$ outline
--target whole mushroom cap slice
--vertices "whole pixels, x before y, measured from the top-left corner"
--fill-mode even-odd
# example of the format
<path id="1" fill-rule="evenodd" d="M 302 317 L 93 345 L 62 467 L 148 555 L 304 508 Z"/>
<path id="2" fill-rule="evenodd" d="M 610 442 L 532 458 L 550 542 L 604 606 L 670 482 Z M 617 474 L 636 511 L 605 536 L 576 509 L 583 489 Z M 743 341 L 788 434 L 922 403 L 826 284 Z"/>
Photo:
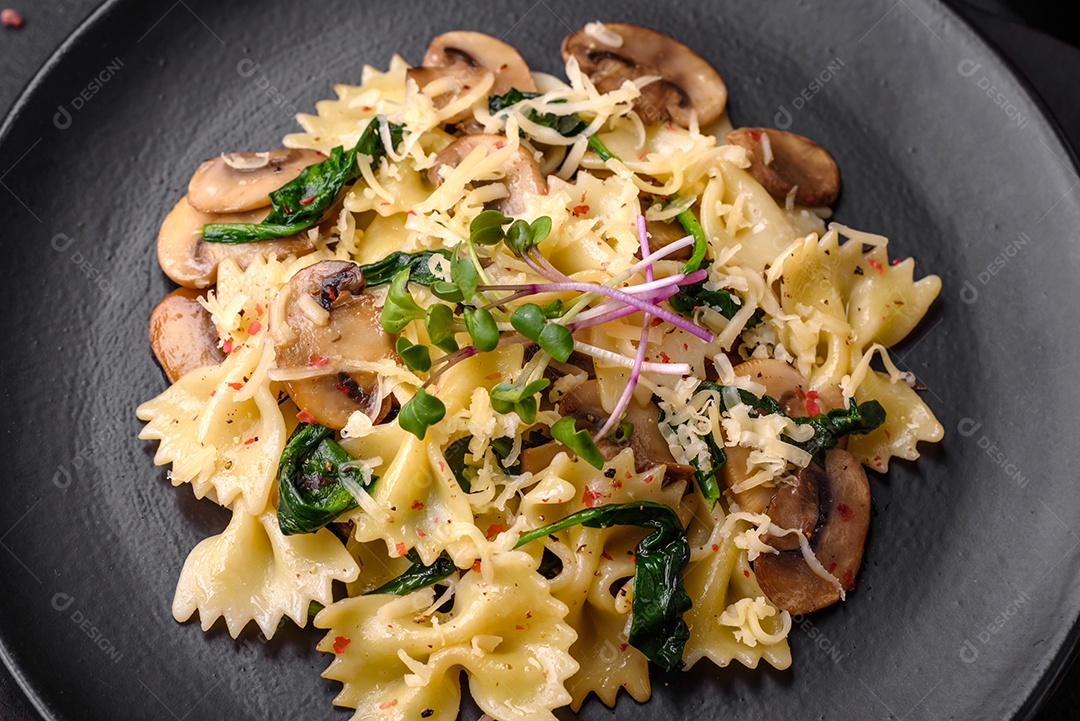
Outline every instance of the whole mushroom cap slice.
<path id="1" fill-rule="evenodd" d="M 524 92 L 536 92 L 537 88 L 529 67 L 516 48 L 494 37 L 476 31 L 453 31 L 436 36 L 431 42 L 422 61 L 422 68 L 446 68 L 464 71 L 468 69 L 487 71 L 494 75 L 494 83 L 490 94 L 503 95 L 512 88 Z"/>
<path id="2" fill-rule="evenodd" d="M 814 463 L 808 467 L 800 470 L 790 483 L 781 484 L 775 491 L 765 512 L 770 517 L 772 524 L 782 529 L 796 529 L 807 539 L 811 538 L 819 519 L 819 490 L 827 481 L 823 476 L 823 471 Z M 774 535 L 770 533 L 762 537 L 765 543 L 779 550 L 794 550 L 800 548 L 800 540 L 792 534 Z"/>
<path id="3" fill-rule="evenodd" d="M 314 150 L 282 148 L 263 152 L 240 152 L 223 154 L 200 164 L 189 183 L 187 200 L 196 210 L 206 213 L 227 214 L 257 210 L 271 205 L 269 194 L 296 178 L 307 167 L 325 160 L 325 156 Z"/>
<path id="4" fill-rule="evenodd" d="M 685 128 L 690 126 L 692 116 L 695 112 L 700 126 L 709 125 L 719 118 L 726 106 L 727 90 L 722 78 L 712 66 L 686 45 L 662 33 L 636 24 L 606 23 L 602 33 L 591 32 L 587 27 L 571 33 L 562 42 L 563 61 L 575 56 L 582 71 L 588 75 L 600 92 L 609 92 L 619 88 L 624 81 L 650 76 L 660 76 L 659 80 L 644 86 L 634 106 L 646 124 L 658 124 L 671 121 Z M 619 38 L 615 44 L 610 44 L 614 38 Z"/>
<path id="5" fill-rule="evenodd" d="M 800 550 L 788 550 L 773 554 L 762 554 L 753 562 L 758 582 L 767 597 L 780 608 L 794 615 L 806 614 L 835 603 L 840 597 L 840 586 L 846 591 L 854 587 L 856 573 L 860 567 L 870 520 L 870 491 L 864 468 L 852 455 L 842 449 L 832 449 L 826 453 L 825 485 L 819 488 L 819 521 L 810 538 L 809 545 L 821 566 L 835 578 L 835 582 L 821 577 L 808 564 Z"/>
<path id="6" fill-rule="evenodd" d="M 366 284 L 359 266 L 347 261 L 321 261 L 299 272 L 291 278 L 285 289 L 284 321 L 288 329 L 274 329 L 274 337 L 283 339 L 276 345 L 276 365 L 284 369 L 309 369 L 322 372 L 315 377 L 286 381 L 288 392 L 297 406 L 312 415 L 317 423 L 338 430 L 345 427 L 354 412 L 362 411 L 376 424 L 389 412 L 391 398 L 380 393 L 378 377 L 375 373 L 343 370 L 349 361 L 376 361 L 395 357 L 393 339 L 381 327 L 374 297 L 363 292 Z"/>
<path id="7" fill-rule="evenodd" d="M 632 400 L 626 409 L 624 422 L 633 423 L 633 431 L 627 443 L 619 444 L 607 439 L 600 439 L 597 446 L 605 460 L 610 460 L 628 446 L 634 450 L 635 469 L 640 473 L 660 465 L 665 467 L 664 484 L 689 479 L 693 474 L 693 467 L 676 462 L 665 439 L 659 429 L 659 409 L 653 402 L 643 406 Z M 607 415 L 602 406 L 598 381 L 588 380 L 571 390 L 558 404 L 559 415 L 574 417 L 584 422 L 593 432 L 605 423 Z"/>
<path id="8" fill-rule="evenodd" d="M 503 167 L 503 180 L 494 182 L 503 182 L 507 189 L 507 196 L 488 205 L 508 215 L 519 215 L 526 210 L 526 197 L 545 194 L 546 185 L 536 160 L 525 148 L 519 146 Z M 439 169 L 446 167 L 455 168 L 469 155 L 479 147 L 484 147 L 489 155 L 505 146 L 507 139 L 503 136 L 491 134 L 474 134 L 459 138 L 444 148 L 436 157 L 435 163 L 428 171 L 429 180 L 438 187 L 444 181 Z"/>
<path id="9" fill-rule="evenodd" d="M 217 345 L 218 335 L 209 313 L 198 301 L 202 294 L 192 289 L 179 288 L 166 295 L 151 312 L 148 327 L 151 347 L 155 356 L 170 382 L 174 383 L 187 373 L 198 368 L 219 364 L 224 361 L 225 355 Z"/>
<path id="10" fill-rule="evenodd" d="M 314 250 L 314 244 L 305 233 L 289 238 L 238 244 L 208 243 L 201 238 L 203 225 L 214 223 L 259 223 L 268 214 L 265 209 L 252 212 L 223 215 L 203 213 L 193 208 L 184 196 L 174 207 L 166 217 L 159 232 L 157 249 L 159 265 L 168 277 L 181 286 L 198 289 L 206 288 L 215 283 L 219 263 L 229 257 L 245 268 L 257 255 L 272 256 L 280 259 L 290 255 L 304 255 Z"/>
<path id="11" fill-rule="evenodd" d="M 726 136 L 726 142 L 746 148 L 750 163 L 749 172 L 774 198 L 784 201 L 794 188 L 794 202 L 801 205 L 814 206 L 827 206 L 835 202 L 840 190 L 840 172 L 834 159 L 824 148 L 808 138 L 794 133 L 775 129 L 743 127 L 730 131 Z"/>

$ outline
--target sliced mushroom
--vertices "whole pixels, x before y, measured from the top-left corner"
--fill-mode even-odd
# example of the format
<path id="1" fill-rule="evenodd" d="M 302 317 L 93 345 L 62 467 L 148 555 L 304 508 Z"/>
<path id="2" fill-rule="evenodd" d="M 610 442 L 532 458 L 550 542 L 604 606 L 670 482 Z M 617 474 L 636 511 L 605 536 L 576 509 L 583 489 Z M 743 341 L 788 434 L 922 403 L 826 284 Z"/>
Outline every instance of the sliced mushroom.
<path id="1" fill-rule="evenodd" d="M 344 427 L 354 411 L 362 411 L 376 424 L 389 412 L 391 398 L 380 393 L 378 376 L 374 373 L 344 370 L 348 361 L 376 361 L 395 356 L 392 337 L 382 329 L 374 297 L 364 293 L 366 282 L 358 265 L 343 261 L 321 261 L 297 273 L 287 284 L 284 315 L 288 328 L 275 331 L 274 337 L 284 339 L 276 346 L 276 364 L 283 369 L 310 369 L 321 374 L 312 377 L 285 382 L 289 394 L 300 409 L 311 414 L 317 423 L 338 430 Z"/>
<path id="2" fill-rule="evenodd" d="M 250 211 L 270 206 L 269 194 L 296 178 L 307 167 L 326 159 L 321 153 L 311 150 L 282 148 L 264 152 L 240 152 L 224 154 L 203 162 L 197 169 L 188 186 L 188 202 L 197 210 L 205 213 L 226 214 Z"/>
<path id="3" fill-rule="evenodd" d="M 202 226 L 212 223 L 259 223 L 267 214 L 266 210 L 225 215 L 202 213 L 190 205 L 185 195 L 173 208 L 163 222 L 158 237 L 158 258 L 161 269 L 172 281 L 189 288 L 205 288 L 215 283 L 219 263 L 229 257 L 244 268 L 258 255 L 273 256 L 280 259 L 290 255 L 303 255 L 314 250 L 314 243 L 303 234 L 289 238 L 240 244 L 208 243 L 202 239 Z"/>
<path id="4" fill-rule="evenodd" d="M 202 367 L 220 364 L 226 357 L 217 344 L 218 335 L 209 313 L 197 300 L 203 295 L 191 289 L 179 288 L 165 296 L 154 308 L 149 319 L 149 333 L 152 350 L 170 382 L 174 383 L 189 371 Z"/>
<path id="5" fill-rule="evenodd" d="M 487 72 L 495 76 L 491 94 L 502 95 L 514 88 L 523 92 L 536 92 L 537 88 L 527 63 L 513 46 L 486 34 L 472 31 L 453 31 L 436 36 L 429 45 L 422 62 L 422 67 L 410 69 L 407 74 L 415 79 L 421 88 L 428 82 L 441 77 L 454 77 L 463 84 L 470 84 Z"/>
<path id="6" fill-rule="evenodd" d="M 520 214 L 526 210 L 525 197 L 544 194 L 546 187 L 536 159 L 524 147 L 518 147 L 503 167 L 503 176 L 501 180 L 506 186 L 507 196 L 488 205 L 508 215 Z M 445 167 L 455 168 L 471 153 L 478 148 L 485 148 L 488 155 L 504 147 L 507 139 L 502 136 L 491 134 L 475 134 L 459 138 L 442 150 L 436 157 L 435 163 L 428 171 L 429 180 L 437 186 L 444 182 L 440 170 Z"/>
<path id="7" fill-rule="evenodd" d="M 600 92 L 609 92 L 620 87 L 624 81 L 647 77 L 660 77 L 641 89 L 641 95 L 635 102 L 635 108 L 646 124 L 659 124 L 670 121 L 688 128 L 694 113 L 700 126 L 709 125 L 719 118 L 726 106 L 727 90 L 721 77 L 711 65 L 687 46 L 657 31 L 636 24 L 607 23 L 602 33 L 590 32 L 587 27 L 572 33 L 563 40 L 562 53 L 564 61 L 573 56 Z"/>
<path id="8" fill-rule="evenodd" d="M 693 474 L 693 467 L 675 462 L 668 445 L 659 429 L 659 409 L 652 403 L 642 406 L 632 400 L 625 413 L 625 421 L 633 424 L 633 431 L 627 443 L 618 444 L 603 438 L 596 444 L 605 460 L 610 460 L 628 446 L 634 451 L 636 469 L 639 473 L 662 464 L 665 468 L 664 483 L 689 479 Z M 596 380 L 589 380 L 577 386 L 562 399 L 558 405 L 559 415 L 575 417 L 594 432 L 605 422 L 607 415 L 601 403 L 599 385 Z"/>
<path id="9" fill-rule="evenodd" d="M 870 519 L 870 495 L 869 486 L 863 467 L 852 455 L 841 449 L 834 449 L 827 452 L 825 473 L 813 476 L 824 481 L 819 487 L 819 519 L 809 541 L 809 546 L 819 563 L 836 581 L 823 578 L 811 568 L 800 550 L 785 550 L 775 554 L 763 554 L 754 561 L 754 568 L 758 582 L 766 595 L 780 608 L 796 615 L 809 613 L 834 603 L 840 598 L 840 586 L 846 591 L 854 587 L 856 574 L 860 566 Z"/>
<path id="10" fill-rule="evenodd" d="M 755 359 L 737 365 L 734 369 L 736 375 L 747 377 L 764 386 L 766 395 L 778 401 L 786 414 L 791 417 L 806 417 L 844 406 L 842 391 L 834 386 L 815 392 L 811 390 L 802 374 L 790 364 L 774 359 Z M 750 478 L 747 465 L 750 449 L 740 446 L 726 447 L 727 461 L 722 470 L 726 486 L 730 491 Z M 743 509 L 755 513 L 765 513 L 777 489 L 770 486 L 757 486 L 733 494 L 735 499 Z"/>
<path id="11" fill-rule="evenodd" d="M 784 483 L 777 488 L 765 512 L 770 517 L 772 524 L 782 529 L 798 529 L 808 540 L 811 536 L 817 524 L 819 513 L 819 489 L 824 483 L 823 473 L 817 465 L 812 463 L 809 467 L 800 470 L 789 483 Z M 763 537 L 765 543 L 779 550 L 794 550 L 800 547 L 800 540 L 792 534 L 775 535 L 769 534 Z"/>
<path id="12" fill-rule="evenodd" d="M 746 148 L 750 164 L 749 173 L 775 198 L 783 202 L 794 190 L 794 202 L 801 205 L 826 206 L 835 202 L 840 190 L 840 173 L 835 160 L 824 148 L 806 137 L 793 133 L 775 129 L 745 127 L 732 130 L 726 136 L 726 142 Z"/>
<path id="13" fill-rule="evenodd" d="M 654 252 L 676 241 L 680 240 L 688 235 L 682 225 L 677 222 L 653 221 L 647 221 L 646 225 L 650 243 L 650 251 Z M 692 254 L 692 247 L 688 246 L 667 256 L 668 259 L 677 260 L 688 260 Z"/>

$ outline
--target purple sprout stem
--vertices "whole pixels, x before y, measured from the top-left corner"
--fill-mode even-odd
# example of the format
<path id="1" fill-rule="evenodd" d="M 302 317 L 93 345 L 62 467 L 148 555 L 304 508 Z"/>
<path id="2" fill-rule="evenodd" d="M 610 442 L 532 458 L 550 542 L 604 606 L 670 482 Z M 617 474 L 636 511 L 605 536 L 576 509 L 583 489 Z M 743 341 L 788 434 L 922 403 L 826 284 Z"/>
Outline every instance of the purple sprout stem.
<path id="1" fill-rule="evenodd" d="M 652 314 L 694 335 L 707 343 L 714 339 L 714 334 L 666 309 L 662 308 L 621 290 L 597 284 L 573 281 L 559 283 L 537 284 L 486 285 L 479 288 L 483 290 L 497 290 L 528 291 L 532 293 L 571 291 L 604 295 Z"/>
<path id="2" fill-rule="evenodd" d="M 433 361 L 432 366 L 440 365 L 443 366 L 433 372 L 422 385 L 420 389 L 426 389 L 439 377 L 450 368 L 468 358 L 478 354 L 479 350 L 474 345 L 469 345 Z"/>
<path id="3" fill-rule="evenodd" d="M 615 302 L 606 303 L 587 313 L 584 313 L 566 326 L 572 331 L 603 324 L 639 312 L 637 308 L 631 306 L 621 305 Z M 648 300 L 657 303 L 666 300 L 678 292 L 678 286 L 670 286 Z"/>
<path id="4" fill-rule="evenodd" d="M 609 433 L 614 425 L 619 422 L 630 402 L 637 385 L 646 351 L 651 316 L 647 311 L 643 316 L 639 343 L 632 368 L 622 393 L 613 411 L 594 437 L 594 442 L 598 441 Z M 639 215 L 637 219 L 637 229 L 643 257 L 649 257 L 649 246 L 644 215 Z M 653 274 L 651 264 L 646 267 L 646 278 L 648 282 L 653 282 Z"/>

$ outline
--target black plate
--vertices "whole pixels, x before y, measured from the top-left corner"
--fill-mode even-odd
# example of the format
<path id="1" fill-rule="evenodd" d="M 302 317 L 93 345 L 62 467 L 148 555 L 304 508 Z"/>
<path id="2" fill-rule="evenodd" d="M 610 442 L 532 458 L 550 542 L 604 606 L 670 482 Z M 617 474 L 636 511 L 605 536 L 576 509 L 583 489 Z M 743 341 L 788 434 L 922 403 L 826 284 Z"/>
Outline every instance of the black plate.
<path id="1" fill-rule="evenodd" d="M 567 31 L 597 17 L 640 22 L 681 38 L 715 63 L 729 85 L 731 114 L 736 124 L 789 125 L 832 150 L 846 181 L 838 216 L 849 225 L 890 235 L 894 254 L 918 256 L 921 271 L 941 274 L 945 290 L 919 333 L 896 352 L 901 364 L 917 374 L 948 435 L 916 464 L 899 464 L 873 487 L 877 512 L 858 589 L 844 606 L 798 621 L 791 671 L 716 669 L 703 662 L 689 674 L 655 678 L 654 700 L 643 706 L 621 697 L 616 718 L 1022 718 L 1030 715 L 1069 656 L 1077 637 L 1080 495 L 1075 491 L 1076 386 L 1080 194 L 1068 152 L 1035 101 L 1001 60 L 952 13 L 931 0 L 872 4 L 851 0 L 817 9 L 795 0 L 748 6 L 716 2 L 490 2 L 461 9 L 444 2 L 118 2 L 107 3 L 61 48 L 19 103 L 0 135 L 0 221 L 7 253 L 0 290 L 3 355 L 0 652 L 39 709 L 49 719 L 225 718 L 240 719 L 345 718 L 329 706 L 336 686 L 318 677 L 329 658 L 313 650 L 319 633 L 285 628 L 268 644 L 249 631 L 233 642 L 219 623 L 208 635 L 170 618 L 172 592 L 184 557 L 199 540 L 224 528 L 227 514 L 171 485 L 151 463 L 153 444 L 138 442 L 134 406 L 166 387 L 145 343 L 146 315 L 170 285 L 155 265 L 155 229 L 199 161 L 224 150 L 269 148 L 337 82 L 356 82 L 364 62 L 384 66 L 394 51 L 416 62 L 433 33 L 460 28 L 482 29 L 517 45 L 534 68 L 558 72 L 557 45 Z M 610 719 L 604 706 L 592 700 L 581 716 Z"/>

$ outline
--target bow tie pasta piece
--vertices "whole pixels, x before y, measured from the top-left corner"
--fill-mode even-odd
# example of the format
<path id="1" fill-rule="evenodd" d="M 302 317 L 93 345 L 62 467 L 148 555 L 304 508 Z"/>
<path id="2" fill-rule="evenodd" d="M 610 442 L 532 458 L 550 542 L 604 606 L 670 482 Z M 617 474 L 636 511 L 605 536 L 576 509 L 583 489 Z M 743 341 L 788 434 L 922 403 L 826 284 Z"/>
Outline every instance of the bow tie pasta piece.
<path id="1" fill-rule="evenodd" d="M 558 540 L 546 539 L 543 544 L 562 561 L 562 570 L 551 582 L 552 594 L 571 609 L 566 621 L 579 633 L 571 652 L 582 668 L 566 685 L 573 698 L 571 708 L 577 710 L 592 691 L 608 706 L 614 706 L 619 688 L 625 688 L 635 700 L 646 701 L 651 693 L 646 656 L 628 643 L 627 633 L 634 571 L 633 552 L 638 542 L 649 532 L 641 528 L 621 526 L 598 530 L 578 525 L 555 534 Z M 608 473 L 600 472 L 579 459 L 570 459 L 564 452 L 556 456 L 530 492 L 522 499 L 520 512 L 534 528 L 590 507 L 639 501 L 656 501 L 677 509 L 686 521 L 689 517 L 681 503 L 686 487 L 685 480 L 665 485 L 663 465 L 637 473 L 632 449 L 625 449 L 607 463 Z"/>
<path id="2" fill-rule="evenodd" d="M 895 264 L 889 263 L 885 250 L 878 246 L 862 259 L 863 274 L 857 277 L 850 294 L 848 313 L 855 339 L 852 357 L 859 357 L 864 350 L 875 342 L 891 348 L 915 329 L 941 291 L 941 279 L 935 275 L 926 276 L 917 281 L 913 280 L 915 261 L 911 257 Z"/>
<path id="3" fill-rule="evenodd" d="M 702 658 L 707 658 L 720 667 L 725 667 L 735 660 L 752 669 L 763 659 L 777 669 L 787 669 L 791 663 L 790 649 L 786 639 L 791 626 L 791 616 L 768 601 L 759 585 L 747 559 L 747 550 L 736 547 L 735 538 L 750 526 L 741 520 L 727 537 L 719 534 L 726 515 L 718 505 L 710 515 L 701 494 L 695 494 L 697 503 L 689 533 L 695 557 L 703 556 L 691 563 L 685 577 L 686 589 L 694 600 L 693 607 L 683 616 L 690 629 L 690 637 L 684 651 L 684 661 L 689 668 Z"/>
<path id="4" fill-rule="evenodd" d="M 198 369 L 187 374 L 157 397 L 139 406 L 136 415 L 147 423 L 138 436 L 142 439 L 160 441 L 154 460 L 155 465 L 172 464 L 171 480 L 174 486 L 189 482 L 197 498 L 207 497 L 225 507 L 240 498 L 246 507 L 260 511 L 267 506 L 280 455 L 286 440 L 285 425 L 265 372 L 274 354 L 271 346 L 261 343 L 234 351 L 221 365 Z"/>
<path id="5" fill-rule="evenodd" d="M 336 654 L 323 676 L 344 683 L 334 703 L 358 710 L 353 719 L 429 719 L 433 721 L 452 721 L 457 718 L 460 696 L 460 668 L 468 672 L 471 696 L 486 713 L 503 721 L 540 721 L 555 718 L 551 711 L 571 700 L 563 684 L 579 668 L 568 650 L 577 635 L 564 621 L 568 608 L 551 595 L 548 582 L 536 572 L 537 562 L 525 552 L 503 552 L 490 558 L 492 582 L 485 582 L 481 573 L 470 570 L 457 582 L 451 612 L 443 614 L 429 611 L 436 595 L 430 587 L 403 597 L 383 595 L 354 597 L 337 602 L 317 615 L 315 626 L 329 630 L 318 649 Z"/>
<path id="6" fill-rule="evenodd" d="M 242 503 L 237 503 L 228 527 L 221 534 L 203 540 L 190 553 L 181 572 L 173 603 L 173 614 L 177 621 L 186 621 L 197 610 L 203 630 L 208 630 L 218 617 L 224 617 L 230 634 L 235 638 L 251 619 L 255 621 L 267 639 L 272 638 L 282 617 L 287 615 L 302 627 L 306 625 L 310 602 L 316 601 L 325 606 L 333 602 L 332 581 L 352 582 L 360 573 L 356 562 L 332 531 L 321 529 L 314 534 L 282 535 L 273 509 L 257 515 L 250 515 Z"/>
<path id="7" fill-rule="evenodd" d="M 944 434 L 944 429 L 933 413 L 912 387 L 901 380 L 895 380 L 888 374 L 870 370 L 856 391 L 860 401 L 877 400 L 885 410 L 887 420 L 886 424 L 865 435 L 852 435 L 849 441 L 849 451 L 862 463 L 880 472 L 887 472 L 890 459 L 895 456 L 907 460 L 916 460 L 920 456 L 916 446 L 919 441 L 939 442 Z"/>

